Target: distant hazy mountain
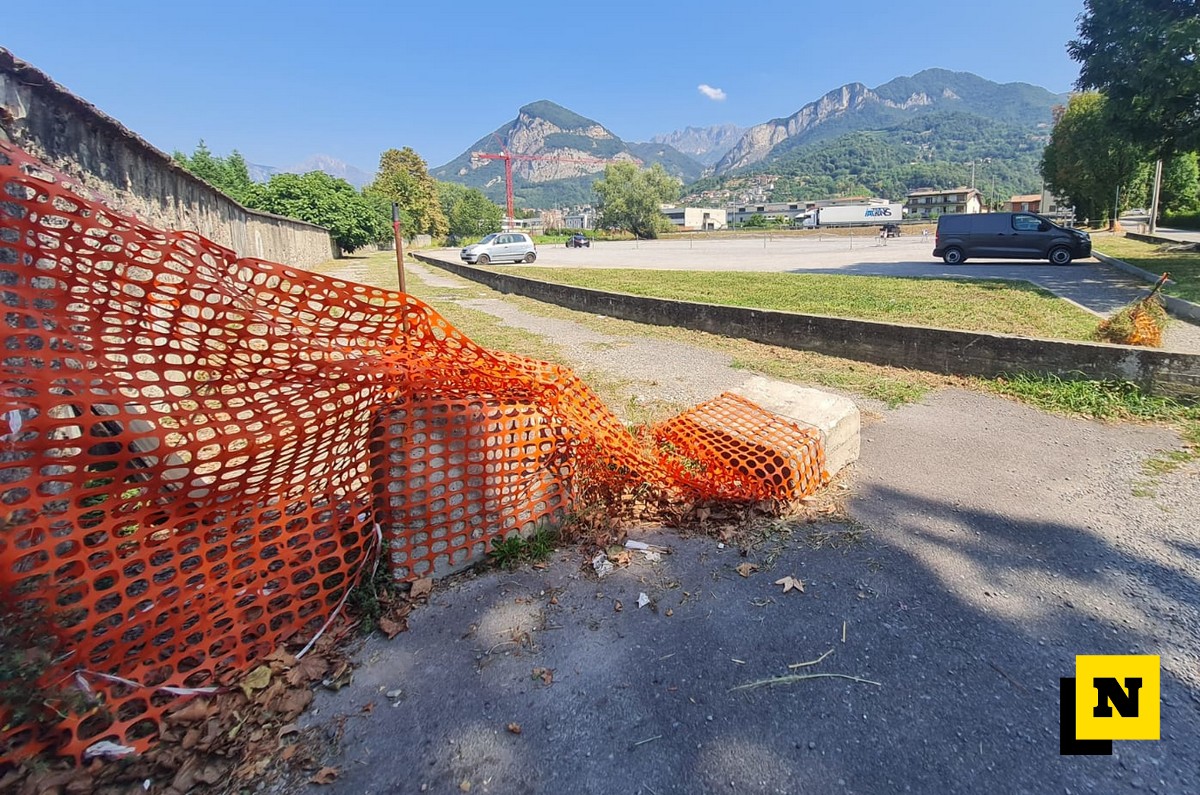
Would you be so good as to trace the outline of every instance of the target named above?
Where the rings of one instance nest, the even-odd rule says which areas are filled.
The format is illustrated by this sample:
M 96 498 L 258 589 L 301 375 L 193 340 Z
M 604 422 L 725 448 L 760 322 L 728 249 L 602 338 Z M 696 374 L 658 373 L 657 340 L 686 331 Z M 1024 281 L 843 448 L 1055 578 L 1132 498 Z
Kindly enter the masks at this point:
M 252 163 L 247 163 L 248 174 L 252 182 L 263 183 L 269 181 L 270 177 L 275 174 L 282 171 L 276 167 Z
M 847 84 L 806 105 L 794 114 L 751 127 L 715 166 L 718 175 L 746 168 L 808 143 L 852 132 L 890 129 L 922 115 L 942 111 L 965 113 L 989 120 L 1031 129 L 1050 123 L 1052 106 L 1065 103 L 1066 97 L 1052 93 L 1043 88 L 1021 83 L 999 84 L 969 73 L 930 68 L 912 76 L 897 78 L 872 90 L 860 83 Z
M 345 179 L 357 188 L 361 188 L 374 180 L 375 175 L 327 155 L 317 154 L 310 157 L 298 164 L 283 170 L 293 173 L 307 173 L 311 171 L 322 171 L 333 176 Z
M 717 163 L 740 139 L 746 130 L 734 124 L 725 124 L 708 127 L 686 127 L 682 130 L 653 136 L 651 142 L 666 144 L 695 159 L 705 166 L 711 166 Z
M 703 169 L 699 162 L 664 143 L 627 143 L 599 123 L 545 99 L 520 108 L 516 118 L 480 139 L 452 161 L 430 171 L 435 178 L 478 188 L 495 201 L 503 204 L 505 193 L 503 162 L 499 160 L 472 158 L 472 152 L 501 153 L 501 144 L 513 154 L 514 195 L 519 206 L 545 208 L 590 203 L 595 199 L 591 186 L 609 162 L 641 160 L 646 167 L 658 162 L 669 172 L 687 183 L 699 177 Z
M 349 182 L 357 188 L 361 188 L 373 181 L 374 175 L 330 156 L 318 154 L 311 156 L 298 164 L 284 168 L 251 163 L 247 163 L 250 179 L 255 182 L 267 182 L 273 174 L 282 173 L 304 174 L 313 171 L 321 171 Z

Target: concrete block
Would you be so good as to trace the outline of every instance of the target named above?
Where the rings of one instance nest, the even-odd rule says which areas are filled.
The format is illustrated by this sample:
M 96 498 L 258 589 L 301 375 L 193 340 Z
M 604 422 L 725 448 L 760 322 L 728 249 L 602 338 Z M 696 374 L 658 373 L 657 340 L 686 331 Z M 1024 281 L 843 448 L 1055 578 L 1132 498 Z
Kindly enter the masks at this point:
M 854 402 L 844 397 L 759 376 L 756 376 L 730 391 L 755 403 L 766 410 L 805 425 L 815 427 L 821 432 L 825 446 L 826 468 L 831 476 L 858 459 L 860 451 L 861 427 L 861 415 Z

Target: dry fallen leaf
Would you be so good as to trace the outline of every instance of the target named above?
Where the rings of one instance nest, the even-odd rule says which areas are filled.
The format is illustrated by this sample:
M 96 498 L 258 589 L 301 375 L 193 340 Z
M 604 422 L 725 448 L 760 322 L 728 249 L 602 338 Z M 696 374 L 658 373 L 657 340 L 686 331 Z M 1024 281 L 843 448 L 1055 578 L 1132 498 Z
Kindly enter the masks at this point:
M 522 728 L 519 723 L 511 722 L 506 727 L 509 732 L 516 735 L 520 735 L 522 731 Z
M 550 685 L 553 683 L 554 669 L 550 669 L 539 667 L 535 667 L 531 673 L 531 678 L 536 680 L 540 679 L 545 685 Z
M 392 639 L 398 634 L 407 630 L 407 625 L 406 621 L 397 622 L 387 617 L 381 617 L 378 622 L 379 630 L 384 633 L 388 639 Z
M 192 701 L 185 706 L 167 716 L 167 721 L 171 723 L 190 723 L 199 721 L 205 719 L 209 714 L 209 702 L 205 699 L 198 699 Z
M 340 773 L 339 768 L 329 767 L 323 767 L 309 779 L 310 783 L 321 785 L 325 785 L 333 783 L 338 777 Z
M 623 603 L 619 600 L 614 600 L 614 612 L 621 612 L 623 609 Z
M 328 661 L 317 654 L 309 654 L 297 662 L 295 666 L 287 672 L 286 677 L 288 683 L 294 686 L 298 686 L 313 681 L 321 679 L 328 672 Z
M 286 651 L 283 647 L 279 647 L 269 655 L 262 660 L 267 663 L 274 662 L 280 663 L 286 668 L 291 668 L 296 664 L 296 660 L 295 656 Z
M 751 573 L 755 572 L 760 568 L 757 563 L 745 562 L 736 567 L 737 572 L 743 577 L 749 577 Z
M 801 594 L 805 592 L 805 585 L 803 581 L 790 575 L 775 581 L 775 584 L 783 587 L 783 592 L 786 593 L 794 589 L 798 590 Z
M 270 684 L 272 672 L 268 666 L 259 666 L 249 673 L 242 681 L 239 685 L 249 699 L 252 695 L 253 691 L 264 689 Z
M 422 578 L 413 582 L 409 594 L 410 598 L 415 599 L 427 596 L 431 593 L 433 585 L 432 578 Z

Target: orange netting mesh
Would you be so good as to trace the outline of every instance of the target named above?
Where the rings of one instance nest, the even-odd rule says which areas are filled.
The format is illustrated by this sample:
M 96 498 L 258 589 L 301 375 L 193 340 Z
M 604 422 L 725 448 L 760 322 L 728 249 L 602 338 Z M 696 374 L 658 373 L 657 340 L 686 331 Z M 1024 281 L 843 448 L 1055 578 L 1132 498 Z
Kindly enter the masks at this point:
M 646 484 L 680 500 L 792 499 L 814 491 L 826 478 L 818 436 L 728 394 L 653 429 L 654 447 L 632 436 L 584 383 L 566 368 L 479 348 L 423 303 L 410 297 L 237 255 L 191 232 L 162 232 L 105 207 L 19 149 L 0 143 L 0 284 L 5 324 L 0 425 L 0 587 L 6 643 L 29 645 L 18 666 L 32 681 L 14 683 L 39 695 L 31 713 L 13 706 L 14 680 L 0 681 L 0 749 L 17 759 L 47 748 L 76 757 L 100 741 L 145 749 L 181 695 L 227 685 L 282 643 L 311 640 L 337 611 L 364 570 L 377 563 L 384 544 L 400 580 L 435 574 L 482 555 L 491 539 L 561 514 L 573 501 L 608 498 Z M 76 685 L 94 693 L 84 707 L 46 696 Z

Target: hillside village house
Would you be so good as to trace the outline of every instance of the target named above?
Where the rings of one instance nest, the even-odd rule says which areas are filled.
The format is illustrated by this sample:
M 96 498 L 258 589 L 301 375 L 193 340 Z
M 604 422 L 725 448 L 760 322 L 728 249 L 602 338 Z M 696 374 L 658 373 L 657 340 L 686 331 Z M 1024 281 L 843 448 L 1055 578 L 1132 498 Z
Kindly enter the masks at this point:
M 908 218 L 927 218 L 938 215 L 957 213 L 980 213 L 984 209 L 982 193 L 976 189 L 963 186 L 951 189 L 921 189 L 910 192 L 907 197 L 906 208 Z

